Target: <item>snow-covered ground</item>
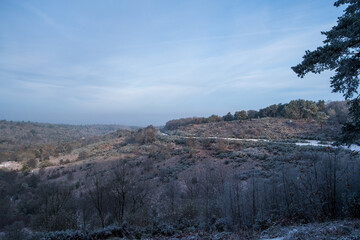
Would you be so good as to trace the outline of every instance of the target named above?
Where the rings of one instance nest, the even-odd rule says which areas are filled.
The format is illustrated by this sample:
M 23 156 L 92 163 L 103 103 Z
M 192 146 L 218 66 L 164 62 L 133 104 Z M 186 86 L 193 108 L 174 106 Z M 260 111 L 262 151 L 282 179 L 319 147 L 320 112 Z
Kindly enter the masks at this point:
M 21 164 L 17 162 L 11 161 L 6 161 L 8 162 L 4 162 L 0 164 L 0 169 L 3 168 L 11 170 L 16 170 L 21 169 Z
M 344 220 L 342 221 L 336 221 L 320 223 L 312 223 L 301 225 L 287 226 L 283 227 L 279 226 L 274 226 L 264 231 L 258 239 L 263 240 L 281 240 L 304 239 L 302 240 L 318 239 L 339 240 L 337 239 L 347 240 L 360 239 L 360 220 Z
M 301 146 L 312 146 L 329 147 L 333 148 L 337 146 L 333 146 L 332 143 L 333 142 L 329 142 L 323 143 L 321 141 L 313 140 L 306 140 L 302 142 L 299 142 L 295 143 L 296 145 Z M 346 149 L 353 151 L 360 152 L 360 146 L 358 145 L 353 144 L 349 146 L 350 147 L 344 145 L 340 146 L 341 148 Z
M 335 148 L 338 147 L 333 145 L 332 146 L 333 142 L 326 142 L 315 140 L 303 140 L 300 142 L 282 142 L 280 143 L 287 144 L 294 144 L 298 146 L 308 146 L 327 147 Z M 265 139 L 244 139 L 236 138 L 216 137 L 205 137 L 208 139 L 220 139 L 230 141 L 248 141 L 257 142 L 261 141 L 266 142 L 278 142 L 276 141 Z M 360 152 L 360 146 L 354 144 L 350 146 L 349 147 L 344 145 L 340 146 L 341 148 L 351 150 L 351 151 Z M 183 137 L 186 138 L 202 139 L 204 137 Z

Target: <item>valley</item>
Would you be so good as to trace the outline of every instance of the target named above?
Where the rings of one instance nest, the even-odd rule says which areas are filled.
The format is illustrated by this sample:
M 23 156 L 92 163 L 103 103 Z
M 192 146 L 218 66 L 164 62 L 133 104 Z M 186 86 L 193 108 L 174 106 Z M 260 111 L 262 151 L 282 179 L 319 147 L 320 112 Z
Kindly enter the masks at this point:
M 6 231 L 20 221 L 30 232 L 33 240 L 51 230 L 56 237 L 44 239 L 63 239 L 60 230 L 68 229 L 69 237 L 77 233 L 72 230 L 80 229 L 88 231 L 118 225 L 110 231 L 109 237 L 146 238 L 164 239 L 182 235 L 195 236 L 210 233 L 228 238 L 253 239 L 261 238 L 264 230 L 275 225 L 302 224 L 358 215 L 358 206 L 351 199 L 356 197 L 359 190 L 358 181 L 360 169 L 358 150 L 359 146 L 353 144 L 351 148 L 330 146 L 340 133 L 340 125 L 335 122 L 322 125 L 312 119 L 266 118 L 191 124 L 173 129 L 148 127 L 135 130 L 124 128 L 93 136 L 89 135 L 51 142 L 40 140 L 34 144 L 13 147 L 8 146 L 1 156 L 6 156 L 10 149 L 19 156 L 14 160 L 0 162 L 2 202 L 0 227 Z

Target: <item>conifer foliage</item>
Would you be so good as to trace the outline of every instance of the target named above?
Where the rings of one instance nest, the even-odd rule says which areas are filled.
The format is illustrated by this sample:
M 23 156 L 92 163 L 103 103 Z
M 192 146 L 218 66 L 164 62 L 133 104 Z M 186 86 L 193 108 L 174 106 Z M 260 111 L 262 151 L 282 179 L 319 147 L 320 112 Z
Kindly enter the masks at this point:
M 356 141 L 360 138 L 360 111 L 359 100 L 360 96 L 358 92 L 359 86 L 360 62 L 360 0 L 339 0 L 334 3 L 334 6 L 338 7 L 342 5 L 347 5 L 343 15 L 338 18 L 337 25 L 330 30 L 322 33 L 327 38 L 323 41 L 324 45 L 319 47 L 313 51 L 306 51 L 302 62 L 296 66 L 292 67 L 293 71 L 300 77 L 304 77 L 308 72 L 316 73 L 320 73 L 326 70 L 332 70 L 336 72 L 331 79 L 331 86 L 334 92 L 340 92 L 349 102 L 351 111 L 349 113 L 349 121 L 344 125 L 343 130 L 344 136 L 343 141 L 349 143 Z

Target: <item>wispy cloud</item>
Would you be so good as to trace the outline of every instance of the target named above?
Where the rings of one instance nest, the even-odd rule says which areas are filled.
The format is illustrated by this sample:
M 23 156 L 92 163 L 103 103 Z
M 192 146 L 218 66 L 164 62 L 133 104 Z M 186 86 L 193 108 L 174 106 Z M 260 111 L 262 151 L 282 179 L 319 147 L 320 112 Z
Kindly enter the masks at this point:
M 14 15 L 10 26 L 1 30 L 9 39 L 3 41 L 0 50 L 0 105 L 31 106 L 49 111 L 52 103 L 71 113 L 105 114 L 130 112 L 160 114 L 166 120 L 166 113 L 203 114 L 257 107 L 291 98 L 310 97 L 320 97 L 329 91 L 328 75 L 322 75 L 317 82 L 314 77 L 300 79 L 291 71 L 290 67 L 300 61 L 304 51 L 321 44 L 322 37 L 320 31 L 329 28 L 329 21 L 318 21 L 312 25 L 308 22 L 300 25 L 303 15 L 297 18 L 288 14 L 275 17 L 270 10 L 259 11 L 258 15 L 250 15 L 242 10 L 243 15 L 235 16 L 222 15 L 221 19 L 211 18 L 219 15 L 216 7 L 212 11 L 216 14 L 203 16 L 202 9 L 195 9 L 193 19 L 184 19 L 183 13 L 166 15 L 159 19 L 157 14 L 146 17 L 134 13 L 120 16 L 115 10 L 112 16 L 107 5 L 99 4 L 105 9 L 93 9 L 89 6 L 75 16 L 78 28 L 72 26 L 64 20 L 69 18 L 57 2 L 44 2 L 41 6 L 36 2 L 22 2 L 20 15 L 24 15 L 24 8 L 28 15 L 24 21 L 29 21 L 29 26 L 34 26 L 38 35 L 23 29 L 23 22 L 17 20 Z M 12 34 L 11 29 L 16 29 L 23 34 Z M 172 24 L 163 23 L 167 18 Z M 201 21 L 198 28 L 192 27 Z
M 116 49 L 141 49 L 145 48 L 152 47 L 167 45 L 181 44 L 186 43 L 207 42 L 215 40 L 238 39 L 246 37 L 253 36 L 269 34 L 274 34 L 289 33 L 297 31 L 307 31 L 315 28 L 313 27 L 315 26 L 308 26 L 304 27 L 295 27 L 289 28 L 273 29 L 257 31 L 251 31 L 243 33 L 238 34 L 220 35 L 209 36 L 198 38 L 179 39 L 166 41 L 153 42 L 145 44 L 126 45 L 124 46 L 119 47 Z M 323 25 L 320 26 L 323 27 Z
M 49 56 L 38 53 L 30 56 L 22 55 L 0 59 L 1 66 L 0 73 L 6 73 L 8 78 L 18 79 L 18 88 L 25 88 L 47 97 L 49 93 L 70 98 L 83 107 L 92 108 L 98 108 L 102 106 L 108 106 L 113 108 L 126 109 L 151 105 L 156 106 L 161 106 L 163 102 L 176 102 L 189 96 L 198 95 L 206 96 L 223 89 L 238 89 L 247 90 L 262 89 L 273 90 L 303 85 L 292 72 L 289 65 L 280 65 L 292 59 L 293 55 L 300 55 L 296 49 L 304 49 L 304 40 L 313 34 L 314 30 L 298 35 L 292 35 L 272 42 L 260 48 L 252 48 L 228 52 L 215 56 L 203 57 L 196 48 L 193 53 L 167 63 L 160 59 L 167 59 L 166 52 L 142 59 L 120 55 L 97 61 L 91 61 L 79 64 L 71 62 L 60 67 L 49 66 L 45 68 Z M 173 54 L 181 56 L 181 50 L 176 50 Z
M 33 14 L 37 17 L 41 19 L 45 24 L 51 27 L 58 32 L 63 36 L 70 40 L 70 39 L 74 39 L 74 35 L 63 25 L 38 8 L 32 5 L 28 2 L 24 2 L 20 3 L 20 2 L 15 4 L 27 10 Z

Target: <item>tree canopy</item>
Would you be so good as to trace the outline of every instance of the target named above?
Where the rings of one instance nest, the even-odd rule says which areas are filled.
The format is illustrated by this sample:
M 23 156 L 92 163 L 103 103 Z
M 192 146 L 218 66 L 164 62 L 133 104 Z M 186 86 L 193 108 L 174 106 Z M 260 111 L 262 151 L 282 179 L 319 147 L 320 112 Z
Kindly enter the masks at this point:
M 319 47 L 313 51 L 306 51 L 302 62 L 296 66 L 292 67 L 293 71 L 300 77 L 304 77 L 308 72 L 316 73 L 320 73 L 326 70 L 331 70 L 336 72 L 331 78 L 331 86 L 334 92 L 338 92 L 342 93 L 345 99 L 349 100 L 350 107 L 349 116 L 349 121 L 344 125 L 343 130 L 344 135 L 343 142 L 350 143 L 360 139 L 360 106 L 359 102 L 360 96 L 358 92 L 359 86 L 360 62 L 360 0 L 339 0 L 334 3 L 334 6 L 338 7 L 342 5 L 347 5 L 343 15 L 338 18 L 337 25 L 330 30 L 322 33 L 327 38 L 323 41 L 324 45 Z

